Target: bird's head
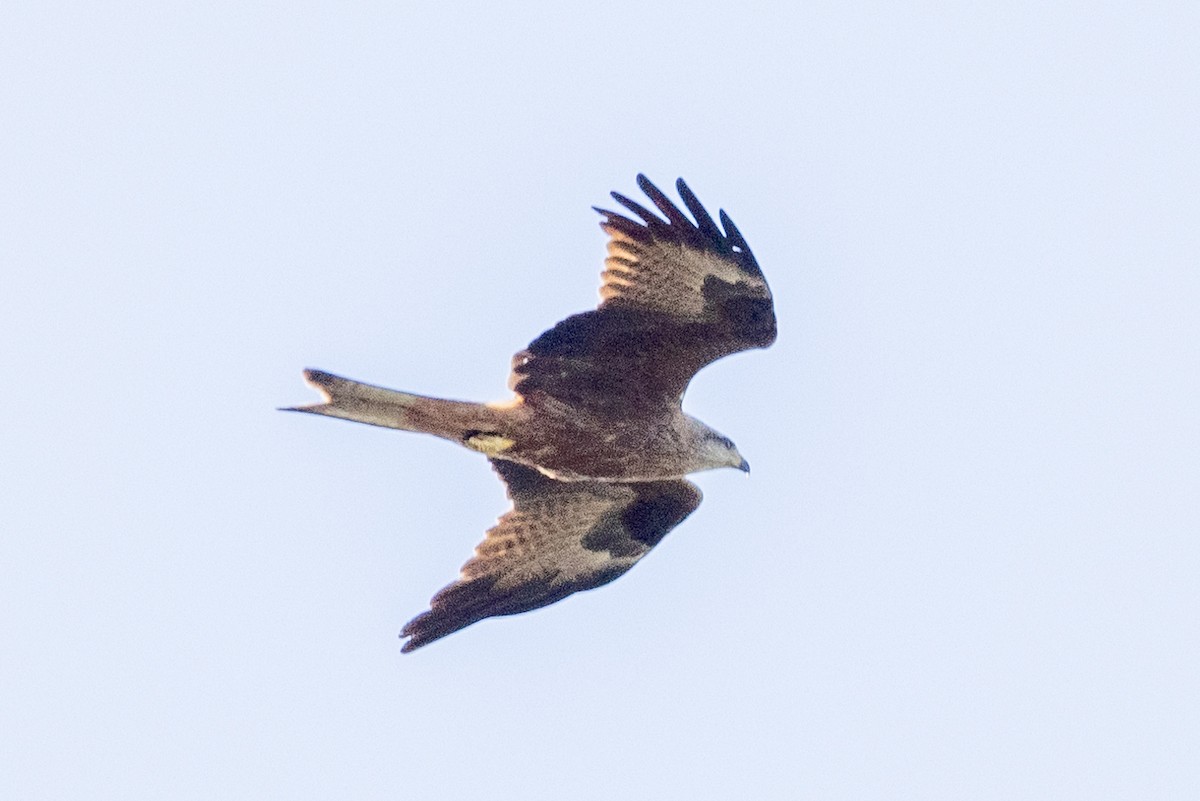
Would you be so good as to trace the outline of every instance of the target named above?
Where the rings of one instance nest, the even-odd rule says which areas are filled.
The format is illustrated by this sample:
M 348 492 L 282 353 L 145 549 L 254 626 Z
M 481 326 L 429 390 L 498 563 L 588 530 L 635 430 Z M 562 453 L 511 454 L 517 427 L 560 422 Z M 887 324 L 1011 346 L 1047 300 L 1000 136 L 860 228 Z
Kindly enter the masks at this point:
M 725 467 L 733 467 L 746 473 L 750 471 L 749 463 L 741 455 L 733 441 L 718 432 L 706 427 L 700 441 L 701 459 L 705 465 L 700 469 L 713 469 Z

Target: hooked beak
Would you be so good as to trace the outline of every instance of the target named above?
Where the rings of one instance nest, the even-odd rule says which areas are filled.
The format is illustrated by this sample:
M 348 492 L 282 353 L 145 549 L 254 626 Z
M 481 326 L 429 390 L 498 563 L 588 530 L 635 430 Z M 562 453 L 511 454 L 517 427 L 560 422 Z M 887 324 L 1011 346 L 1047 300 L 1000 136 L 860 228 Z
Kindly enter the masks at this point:
M 743 457 L 738 467 L 736 468 L 743 472 L 749 474 L 750 470 L 750 466 L 748 462 Z

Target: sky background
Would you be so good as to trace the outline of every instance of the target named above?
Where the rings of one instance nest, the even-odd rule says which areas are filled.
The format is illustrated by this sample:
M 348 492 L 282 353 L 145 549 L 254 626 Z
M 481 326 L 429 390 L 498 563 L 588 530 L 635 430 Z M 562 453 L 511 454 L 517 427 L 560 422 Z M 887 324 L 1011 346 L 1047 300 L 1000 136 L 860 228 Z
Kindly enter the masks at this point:
M 0 797 L 16 799 L 1057 799 L 1200 798 L 1200 8 L 1194 3 L 624 3 L 219 3 L 7 3 L 0 20 L 0 413 Z M 726 208 L 748 239 L 777 297 L 778 344 L 710 366 L 692 385 L 685 408 L 737 441 L 755 471 L 700 474 L 706 502 L 633 572 L 612 585 L 524 616 L 484 622 L 404 657 L 397 632 L 455 572 L 505 505 L 502 487 L 479 456 L 429 438 L 273 411 L 315 399 L 299 372 L 311 366 L 400 389 L 474 400 L 502 399 L 510 356 L 559 318 L 594 305 L 605 240 L 590 209 L 615 189 L 635 197 L 638 171 L 666 187 L 683 175 L 709 209 Z

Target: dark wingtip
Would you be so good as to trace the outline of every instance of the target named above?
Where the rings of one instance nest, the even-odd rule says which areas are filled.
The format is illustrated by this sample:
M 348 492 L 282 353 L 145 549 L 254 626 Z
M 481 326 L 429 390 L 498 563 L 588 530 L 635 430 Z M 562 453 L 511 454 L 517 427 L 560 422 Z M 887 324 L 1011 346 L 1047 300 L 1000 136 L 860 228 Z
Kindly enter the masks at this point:
M 734 239 L 743 241 L 739 231 L 728 214 L 723 209 L 719 209 L 718 215 L 727 236 L 732 240 Z
M 643 240 L 660 238 L 711 250 L 719 255 L 732 258 L 743 271 L 752 276 L 765 278 L 743 236 L 723 209 L 718 214 L 719 226 L 681 176 L 676 180 L 675 186 L 686 210 L 691 213 L 692 219 L 642 173 L 637 173 L 637 184 L 663 218 L 617 191 L 610 193 L 614 200 L 640 220 L 597 207 L 592 207 L 606 218 L 599 224 L 606 232 L 609 226 L 618 228 L 624 236 Z
M 685 205 L 696 220 L 698 228 L 706 237 L 718 239 L 722 238 L 723 234 L 695 194 L 687 185 L 683 178 L 679 178 L 676 183 L 677 190 Z
M 402 628 L 399 637 L 406 640 L 401 646 L 401 653 L 410 653 L 450 632 L 445 632 L 439 635 L 433 634 L 429 631 L 423 631 L 422 626 L 430 617 L 430 611 L 426 611 L 412 619 Z
M 664 221 L 648 209 L 635 201 L 618 192 L 614 191 L 610 193 L 614 200 L 634 214 L 641 218 L 644 225 L 648 226 L 665 225 Z
M 727 213 L 723 209 L 719 209 L 719 218 L 731 248 L 742 257 L 740 261 L 744 269 L 753 274 L 763 277 L 762 271 L 752 253 L 743 235 Z

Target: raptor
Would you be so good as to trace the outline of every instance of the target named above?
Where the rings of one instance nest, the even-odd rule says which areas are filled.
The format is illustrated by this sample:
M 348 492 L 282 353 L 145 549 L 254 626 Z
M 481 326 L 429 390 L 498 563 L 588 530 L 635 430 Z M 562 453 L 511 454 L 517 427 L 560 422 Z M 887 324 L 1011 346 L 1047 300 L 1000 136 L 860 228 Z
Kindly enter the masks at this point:
M 598 308 L 562 319 L 513 357 L 508 400 L 489 404 L 448 400 L 387 389 L 311 369 L 303 375 L 324 397 L 324 402 L 286 409 L 437 436 L 486 455 L 505 484 L 513 507 L 489 530 L 456 580 L 433 596 L 428 609 L 403 627 L 408 652 L 488 617 L 528 611 L 609 582 L 627 571 L 700 504 L 701 492 L 685 475 L 728 466 L 749 472 L 748 464 L 730 439 L 683 411 L 682 399 L 690 379 L 704 366 L 728 354 L 771 345 L 777 336 L 773 300 L 765 278 L 741 233 L 723 210 L 716 223 L 681 178 L 675 185 L 690 218 L 642 174 L 636 180 L 658 213 L 614 191 L 612 197 L 628 214 L 597 208 L 608 241 Z

